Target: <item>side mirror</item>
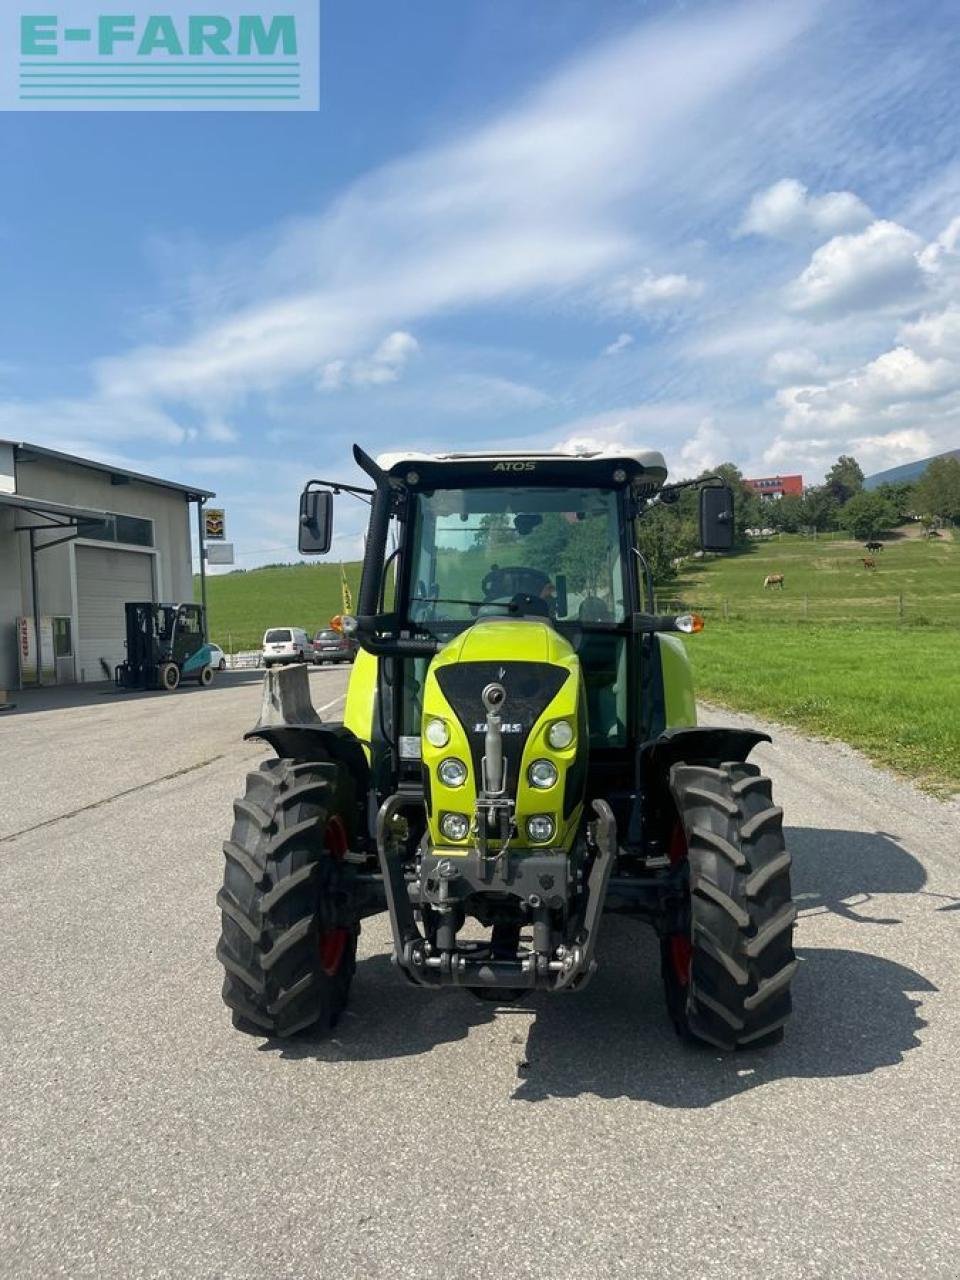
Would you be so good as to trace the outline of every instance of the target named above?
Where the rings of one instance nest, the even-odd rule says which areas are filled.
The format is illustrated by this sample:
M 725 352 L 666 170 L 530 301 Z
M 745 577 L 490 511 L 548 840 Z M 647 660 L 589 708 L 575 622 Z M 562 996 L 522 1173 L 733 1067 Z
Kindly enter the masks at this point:
M 734 517 L 734 498 L 732 490 L 726 486 L 720 487 L 706 487 L 700 490 L 700 540 L 703 551 L 724 552 L 733 548 L 735 530 Z
M 301 495 L 298 545 L 300 553 L 306 555 L 319 555 L 329 553 L 332 543 L 333 495 L 329 490 L 307 489 Z

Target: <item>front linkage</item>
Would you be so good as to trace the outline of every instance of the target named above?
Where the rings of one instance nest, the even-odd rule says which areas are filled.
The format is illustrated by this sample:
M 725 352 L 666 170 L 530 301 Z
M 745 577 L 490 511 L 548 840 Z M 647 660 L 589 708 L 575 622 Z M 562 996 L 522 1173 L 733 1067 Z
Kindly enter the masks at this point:
M 478 988 L 571 990 L 584 986 L 596 969 L 594 954 L 606 892 L 617 851 L 616 825 L 611 808 L 603 799 L 594 802 L 595 821 L 589 823 L 579 859 L 566 854 L 489 852 L 483 844 L 464 856 L 449 858 L 443 852 L 423 851 L 417 875 L 407 876 L 404 871 L 404 849 L 396 821 L 405 805 L 423 802 L 417 796 L 395 793 L 382 804 L 377 819 L 377 846 L 393 936 L 395 961 L 413 982 L 426 986 L 452 985 Z M 533 946 L 528 954 L 514 959 L 495 956 L 486 944 L 457 943 L 456 932 L 464 914 L 463 903 L 476 895 L 512 900 L 533 925 Z M 437 920 L 433 943 L 423 935 L 415 919 L 415 902 L 422 916 L 433 913 Z M 555 919 L 566 917 L 570 923 L 563 935 L 556 929 Z

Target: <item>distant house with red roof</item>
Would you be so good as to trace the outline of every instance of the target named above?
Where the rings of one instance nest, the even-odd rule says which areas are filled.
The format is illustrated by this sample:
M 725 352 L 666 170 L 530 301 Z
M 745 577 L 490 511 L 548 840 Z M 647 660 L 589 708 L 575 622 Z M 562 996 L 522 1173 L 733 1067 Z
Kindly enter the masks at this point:
M 802 475 L 780 475 L 773 477 L 750 479 L 745 479 L 744 483 L 754 489 L 762 499 L 771 500 L 778 500 L 786 496 L 795 496 L 802 497 L 804 489 Z

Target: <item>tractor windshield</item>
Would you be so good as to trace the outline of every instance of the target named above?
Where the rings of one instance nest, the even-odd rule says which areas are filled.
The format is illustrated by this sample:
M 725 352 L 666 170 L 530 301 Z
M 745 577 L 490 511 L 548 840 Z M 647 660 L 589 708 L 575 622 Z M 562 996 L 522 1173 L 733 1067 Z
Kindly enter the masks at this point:
M 418 495 L 414 540 L 410 616 L 413 621 L 471 621 L 479 616 L 522 614 L 589 623 L 618 623 L 626 615 L 616 494 L 611 490 L 562 488 L 518 487 L 438 490 Z

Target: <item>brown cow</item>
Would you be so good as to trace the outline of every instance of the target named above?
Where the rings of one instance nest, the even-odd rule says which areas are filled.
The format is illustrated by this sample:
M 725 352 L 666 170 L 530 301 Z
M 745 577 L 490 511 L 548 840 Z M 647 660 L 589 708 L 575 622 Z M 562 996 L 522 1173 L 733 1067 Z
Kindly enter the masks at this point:
M 769 587 L 778 586 L 783 590 L 784 588 L 784 576 L 781 572 L 780 574 L 770 574 L 765 577 L 763 587 L 765 589 Z
M 864 569 L 869 570 L 876 569 L 877 563 L 875 559 L 871 557 L 861 557 L 861 561 Z

